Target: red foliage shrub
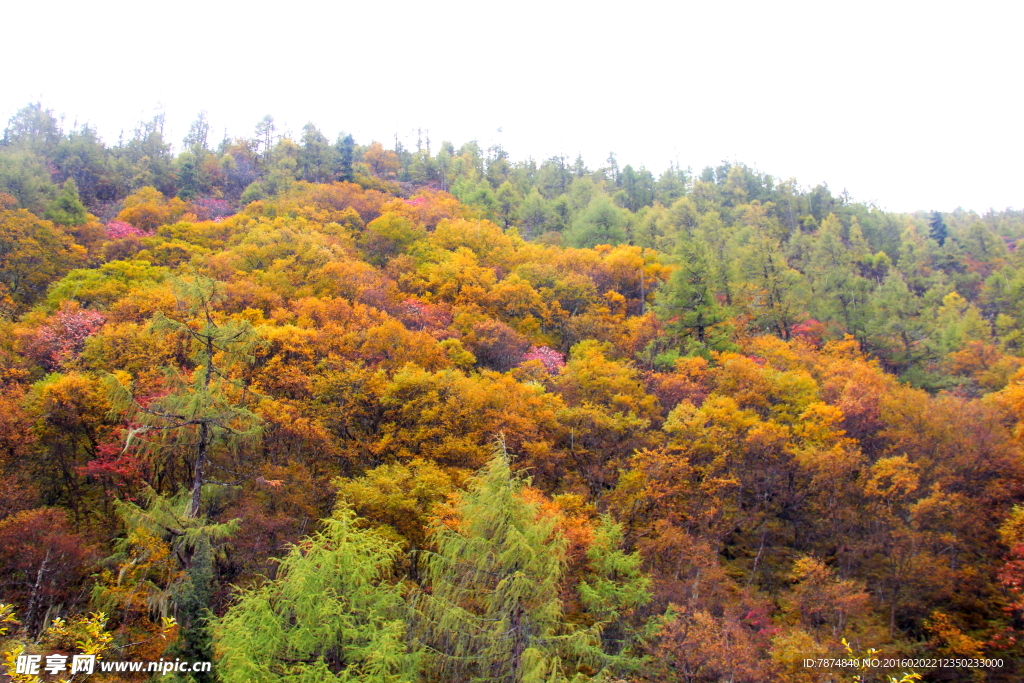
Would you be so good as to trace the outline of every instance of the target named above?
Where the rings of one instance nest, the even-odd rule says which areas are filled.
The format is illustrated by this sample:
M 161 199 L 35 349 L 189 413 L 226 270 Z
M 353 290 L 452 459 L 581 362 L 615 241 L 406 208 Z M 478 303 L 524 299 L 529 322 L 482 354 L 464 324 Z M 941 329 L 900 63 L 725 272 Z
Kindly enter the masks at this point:
M 94 557 L 94 550 L 83 536 L 74 532 L 67 520 L 66 513 L 61 509 L 44 507 L 18 513 L 0 522 L 0 546 L 4 551 L 0 556 L 0 581 L 5 597 L 17 603 L 19 616 L 26 631 L 32 635 L 39 630 L 42 621 L 49 608 L 72 603 L 83 598 L 88 593 L 80 588 Z
M 547 346 L 530 346 L 521 363 L 521 364 L 531 360 L 538 360 L 550 374 L 558 374 L 565 366 L 565 355 Z
M 151 234 L 123 221 L 115 220 L 106 224 L 105 231 L 107 237 L 113 240 L 131 237 L 143 237 Z
M 64 304 L 60 310 L 51 317 L 48 323 L 40 327 L 30 344 L 29 355 L 48 371 L 56 371 L 68 362 L 78 357 L 84 346 L 86 339 L 97 331 L 105 322 L 105 316 L 97 311 L 79 308 L 74 304 Z
M 791 337 L 800 339 L 817 348 L 821 347 L 826 330 L 826 326 L 822 323 L 815 319 L 810 318 L 792 327 Z
M 528 339 L 504 323 L 493 320 L 485 320 L 473 324 L 472 333 L 468 339 L 470 349 L 481 365 L 501 372 L 505 372 L 517 366 L 524 358 L 530 346 Z
M 446 330 L 452 322 L 453 318 L 451 310 L 445 306 L 427 303 L 414 299 L 406 299 L 392 312 L 409 330 L 424 330 L 433 334 L 439 331 Z
M 120 440 L 117 441 L 102 443 L 97 446 L 97 453 L 98 457 L 90 461 L 86 465 L 75 468 L 80 475 L 96 479 L 117 490 L 122 493 L 143 482 L 143 465 L 137 456 L 126 452 Z M 107 493 L 112 493 L 110 488 Z

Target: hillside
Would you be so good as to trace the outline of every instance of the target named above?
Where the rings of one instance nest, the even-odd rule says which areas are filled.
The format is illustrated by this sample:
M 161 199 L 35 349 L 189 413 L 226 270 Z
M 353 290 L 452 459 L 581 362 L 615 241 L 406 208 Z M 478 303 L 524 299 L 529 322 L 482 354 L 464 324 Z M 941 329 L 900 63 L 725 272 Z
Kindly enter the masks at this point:
M 332 144 L 311 125 L 298 142 L 277 138 L 268 119 L 254 138 L 209 146 L 201 118 L 176 157 L 153 121 L 117 147 L 107 147 L 86 129 L 63 133 L 45 110 L 30 105 L 11 121 L 0 149 L 0 498 L 0 615 L 13 614 L 4 648 L 73 652 L 76 637 L 51 626 L 57 616 L 84 633 L 92 611 L 105 611 L 108 658 L 214 660 L 214 671 L 193 680 L 571 680 L 610 676 L 632 681 L 825 681 L 833 672 L 805 669 L 803 659 L 879 649 L 886 657 L 1002 658 L 1002 668 L 975 668 L 984 681 L 1018 680 L 1024 576 L 1024 343 L 1024 218 L 1017 212 L 896 215 L 734 163 L 693 173 L 570 164 L 563 160 L 512 162 L 501 149 L 360 146 L 348 135 Z M 964 669 L 917 667 L 931 681 L 964 680 Z

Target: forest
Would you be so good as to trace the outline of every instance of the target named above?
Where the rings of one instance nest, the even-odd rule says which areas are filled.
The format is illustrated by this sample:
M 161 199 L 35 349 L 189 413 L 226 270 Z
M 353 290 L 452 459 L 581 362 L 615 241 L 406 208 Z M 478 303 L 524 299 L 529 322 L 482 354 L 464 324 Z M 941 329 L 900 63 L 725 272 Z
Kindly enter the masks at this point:
M 159 115 L 109 146 L 87 125 L 68 128 L 41 104 L 29 104 L 9 120 L 0 143 L 0 653 L 0 680 L 147 681 L 140 673 L 17 672 L 18 657 L 87 654 L 103 660 L 210 661 L 210 672 L 156 674 L 152 680 L 230 683 L 296 681 L 571 683 L 911 681 L 1020 681 L 1024 667 L 1024 210 L 890 213 L 819 185 L 809 189 L 734 161 L 701 170 L 620 167 L 613 153 L 599 169 L 564 157 L 515 161 L 501 148 L 418 139 L 414 149 L 328 137 L 311 123 L 292 137 L 265 116 L 250 136 L 214 142 L 207 116 L 200 113 L 176 153 Z M 895 665 L 808 667 L 807 660 L 870 657 Z

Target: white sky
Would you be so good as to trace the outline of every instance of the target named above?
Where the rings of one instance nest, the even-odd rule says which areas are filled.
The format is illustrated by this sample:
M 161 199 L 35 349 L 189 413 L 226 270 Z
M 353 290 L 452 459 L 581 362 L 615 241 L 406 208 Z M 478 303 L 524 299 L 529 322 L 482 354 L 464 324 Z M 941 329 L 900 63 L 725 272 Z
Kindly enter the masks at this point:
M 792 1 L 568 2 L 349 2 L 231 3 L 215 0 L 162 3 L 60 0 L 45 4 L 10 2 L 0 12 L 4 36 L 0 44 L 0 126 L 23 105 L 37 100 L 72 122 L 92 122 L 109 145 L 160 109 L 166 111 L 168 139 L 178 145 L 199 110 L 207 110 L 216 135 L 248 136 L 265 113 L 297 136 L 310 119 L 331 139 L 342 129 L 364 144 L 376 139 L 392 147 L 396 132 L 412 147 L 416 128 L 428 129 L 434 150 L 442 140 L 500 142 L 515 160 L 579 153 L 595 168 L 614 150 L 621 164 L 645 165 L 657 174 L 673 160 L 695 169 L 727 159 L 744 162 L 781 178 L 794 177 L 805 187 L 826 181 L 832 189 L 895 211 L 1024 207 L 1024 135 L 1021 123 L 1021 28 L 1024 4 L 1010 0 L 961 2 Z

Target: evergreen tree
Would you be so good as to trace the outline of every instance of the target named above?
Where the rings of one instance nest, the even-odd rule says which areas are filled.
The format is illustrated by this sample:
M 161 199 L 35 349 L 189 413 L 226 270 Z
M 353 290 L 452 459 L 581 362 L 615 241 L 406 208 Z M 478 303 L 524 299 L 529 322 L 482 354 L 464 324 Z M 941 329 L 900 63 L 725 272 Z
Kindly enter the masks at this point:
M 493 189 L 498 190 L 502 184 L 508 182 L 511 175 L 512 168 L 508 154 L 500 145 L 496 145 L 489 148 L 486 166 L 486 178 Z
M 926 345 L 927 337 L 926 322 L 921 319 L 922 301 L 908 287 L 902 275 L 895 271 L 890 273 L 872 295 L 869 305 L 872 315 L 868 329 L 868 336 L 871 348 L 881 355 L 889 367 L 898 371 L 903 371 L 924 358 L 927 353 Z
M 672 164 L 669 169 L 663 172 L 658 179 L 655 188 L 655 199 L 662 204 L 666 206 L 670 206 L 677 200 L 686 194 L 689 178 L 687 171 L 680 169 L 677 165 Z
M 117 501 L 116 510 L 126 529 L 126 537 L 116 542 L 113 559 L 121 568 L 116 581 L 98 585 L 92 594 L 97 604 L 105 609 L 121 609 L 123 618 L 129 615 L 136 603 L 143 602 L 162 617 L 173 616 L 180 628 L 180 636 L 164 654 L 170 658 L 179 657 L 195 661 L 207 661 L 212 658 L 209 609 L 215 588 L 215 561 L 224 559 L 223 542 L 239 530 L 239 519 L 217 524 L 190 514 L 191 500 L 187 489 L 171 497 L 159 496 L 149 488 L 145 493 L 146 507 L 127 501 Z M 165 554 L 169 561 L 159 568 L 159 573 L 145 570 L 146 561 L 154 552 L 158 557 Z M 208 683 L 216 680 L 208 672 L 187 679 L 200 683 Z
M 604 652 L 621 657 L 616 662 L 627 667 L 632 663 L 628 659 L 628 647 L 638 640 L 637 633 L 640 620 L 638 609 L 650 601 L 650 579 L 640 571 L 641 559 L 638 553 L 626 553 L 620 547 L 622 540 L 622 526 L 606 516 L 601 519 L 593 541 L 587 551 L 588 571 L 579 586 L 581 601 L 589 616 L 601 625 L 601 638 Z
M 860 340 L 864 340 L 864 327 L 869 314 L 867 306 L 872 287 L 870 282 L 859 275 L 856 261 L 866 255 L 866 246 L 858 226 L 854 222 L 853 239 L 848 247 L 842 236 L 843 227 L 834 214 L 829 214 L 823 221 L 810 251 L 807 274 L 812 281 L 814 296 L 811 302 L 818 318 L 825 320 L 837 320 L 843 323 L 846 330 Z
M 257 124 L 255 129 L 254 140 L 256 145 L 257 155 L 265 167 L 271 161 L 273 149 L 278 138 L 276 134 L 277 130 L 273 117 L 268 114 L 261 119 Z
M 536 186 L 546 199 L 551 200 L 567 191 L 572 181 L 572 177 L 565 165 L 563 157 L 552 157 L 542 163 L 537 173 Z
M 423 184 L 436 182 L 440 179 L 438 166 L 434 160 L 430 155 L 428 150 L 424 148 L 413 154 L 407 173 L 409 180 L 415 183 Z
M 335 144 L 335 147 L 337 164 L 335 172 L 335 180 L 345 182 L 351 182 L 354 178 L 353 163 L 354 159 L 355 145 L 354 139 L 350 134 L 343 137 L 339 135 L 338 139 Z
M 62 137 L 60 123 L 50 109 L 43 109 L 41 103 L 30 103 L 21 109 L 10 119 L 0 142 L 0 146 L 26 150 L 48 160 Z
M 276 578 L 255 589 L 243 591 L 224 617 L 216 623 L 214 635 L 221 679 L 224 683 L 267 683 L 287 680 L 296 683 L 410 683 L 415 680 L 417 657 L 405 644 L 404 605 L 398 588 L 385 584 L 399 547 L 375 531 L 358 528 L 355 513 L 341 506 L 325 524 L 324 530 L 297 544 L 281 562 Z
M 592 198 L 583 212 L 576 217 L 572 229 L 566 233 L 566 240 L 575 247 L 590 248 L 599 244 L 607 244 L 616 245 L 626 243 L 627 235 L 624 228 L 627 220 L 625 212 L 615 204 L 607 195 L 599 194 Z
M 534 187 L 520 204 L 518 210 L 518 219 L 522 227 L 524 236 L 528 238 L 536 237 L 543 233 L 548 226 L 553 222 L 553 212 L 547 201 Z
M 622 171 L 620 177 L 620 184 L 622 188 L 620 205 L 633 212 L 637 212 L 643 207 L 651 205 L 655 199 L 654 179 L 651 173 L 642 167 L 638 171 L 628 164 Z M 617 197 L 621 196 L 616 192 Z
M 723 350 L 727 344 L 729 330 L 721 330 L 717 333 L 712 333 L 712 328 L 727 319 L 727 312 L 717 299 L 715 289 L 716 274 L 714 268 L 712 255 L 704 242 L 698 238 L 682 238 L 676 252 L 676 259 L 678 266 L 664 287 L 659 291 L 657 309 L 659 318 L 665 321 L 666 328 L 686 353 L 707 354 L 709 350 Z
M 941 246 L 943 246 L 948 235 L 948 229 L 943 219 L 941 212 L 933 211 L 929 219 L 929 236 Z
M 330 144 L 329 139 L 320 132 L 313 123 L 309 122 L 304 127 L 298 154 L 298 171 L 302 180 L 315 183 L 329 182 L 333 163 L 334 150 Z
M 80 198 L 85 205 L 92 206 L 99 200 L 114 199 L 108 175 L 107 152 L 95 130 L 84 124 L 79 130 L 73 130 L 59 142 L 54 153 L 53 163 L 57 170 L 57 176 L 61 179 L 73 178 L 76 182 Z
M 197 118 L 190 126 L 188 133 L 183 140 L 183 146 L 185 150 L 191 151 L 199 156 L 209 151 L 208 141 L 211 128 L 206 111 L 202 109 L 197 116 Z
M 577 178 L 581 178 L 589 173 L 581 154 L 578 153 L 577 157 L 572 167 L 572 174 Z
M 615 194 L 619 204 L 625 208 L 633 212 L 637 211 L 642 206 L 639 194 L 637 174 L 631 165 L 627 164 L 622 170 L 619 183 L 622 189 Z
M 273 196 L 281 195 L 289 190 L 298 178 L 299 172 L 299 160 L 300 148 L 291 139 L 285 138 L 279 141 L 270 155 L 270 161 L 265 165 L 266 174 L 261 183 L 267 194 Z
M 56 192 L 44 161 L 39 157 L 28 151 L 17 149 L 7 149 L 0 147 L 0 192 L 13 196 L 17 201 L 19 206 L 38 214 L 42 213 Z
M 806 278 L 788 265 L 780 244 L 761 226 L 755 226 L 749 236 L 749 241 L 740 254 L 740 264 L 744 279 L 745 299 L 756 325 L 788 340 L 793 327 L 801 320 L 806 318 Z
M 452 194 L 465 204 L 470 205 L 480 210 L 477 217 L 490 220 L 495 220 L 498 207 L 498 203 L 494 192 L 485 180 L 475 181 L 465 177 L 458 179 L 451 188 Z
M 512 184 L 507 180 L 500 185 L 495 193 L 495 212 L 501 226 L 505 228 L 510 227 L 515 216 L 517 207 L 521 203 L 522 199 L 518 194 Z
M 620 173 L 618 163 L 614 152 L 610 152 L 606 162 L 608 165 L 606 169 L 607 177 L 610 182 L 617 186 L 620 184 Z
M 455 182 L 451 172 L 454 164 L 454 148 L 451 142 L 447 141 L 443 141 L 435 158 L 435 161 L 442 191 L 448 191 L 451 183 Z
M 116 406 L 128 412 L 140 426 L 131 432 L 126 449 L 136 435 L 151 448 L 168 445 L 185 451 L 185 459 L 191 471 L 191 503 L 187 516 L 199 517 L 202 486 L 207 481 L 206 466 L 218 449 L 235 450 L 246 441 L 256 438 L 261 432 L 261 420 L 246 407 L 247 385 L 231 375 L 235 368 L 247 362 L 258 341 L 255 331 L 248 322 L 219 322 L 215 306 L 221 295 L 214 280 L 197 275 L 192 281 L 178 281 L 179 294 L 188 313 L 184 320 L 174 319 L 158 313 L 150 328 L 160 334 L 180 334 L 191 341 L 191 369 L 167 368 L 165 384 L 169 392 L 147 404 L 139 403 L 115 377 L 109 384 L 110 392 Z M 152 440 L 144 441 L 150 433 L 157 435 Z
M 606 544 L 599 543 L 592 560 L 591 583 L 580 589 L 586 604 L 596 610 L 591 628 L 569 625 L 563 617 L 560 584 L 566 560 L 566 541 L 556 529 L 556 519 L 541 514 L 538 504 L 521 495 L 529 482 L 512 474 L 504 445 L 500 443 L 495 455 L 471 482 L 458 507 L 455 524 L 439 525 L 434 534 L 436 552 L 423 554 L 424 574 L 429 591 L 417 597 L 419 630 L 427 649 L 432 676 L 448 681 L 526 683 L 585 679 L 577 670 L 583 665 L 592 673 L 611 665 L 628 666 L 632 659 L 607 655 L 601 650 L 600 635 L 605 619 L 614 618 L 617 611 L 646 601 L 646 584 L 639 584 L 634 556 L 623 558 L 604 552 Z M 615 575 L 617 564 L 622 564 L 622 575 Z M 613 528 L 610 542 L 617 546 Z
M 132 139 L 112 150 L 112 162 L 116 169 L 117 181 L 123 194 L 147 186 L 154 187 L 166 196 L 173 196 L 177 194 L 171 145 L 164 140 L 163 135 L 165 121 L 163 114 L 157 114 L 151 121 L 139 123 Z
M 73 178 L 69 178 L 64 184 L 54 200 L 50 202 L 44 215 L 49 220 L 65 226 L 75 226 L 83 224 L 88 221 L 88 213 L 79 198 L 77 186 Z
M 178 197 L 188 200 L 199 196 L 204 189 L 203 174 L 201 163 L 201 158 L 194 153 L 190 151 L 181 153 L 177 159 L 178 173 Z

